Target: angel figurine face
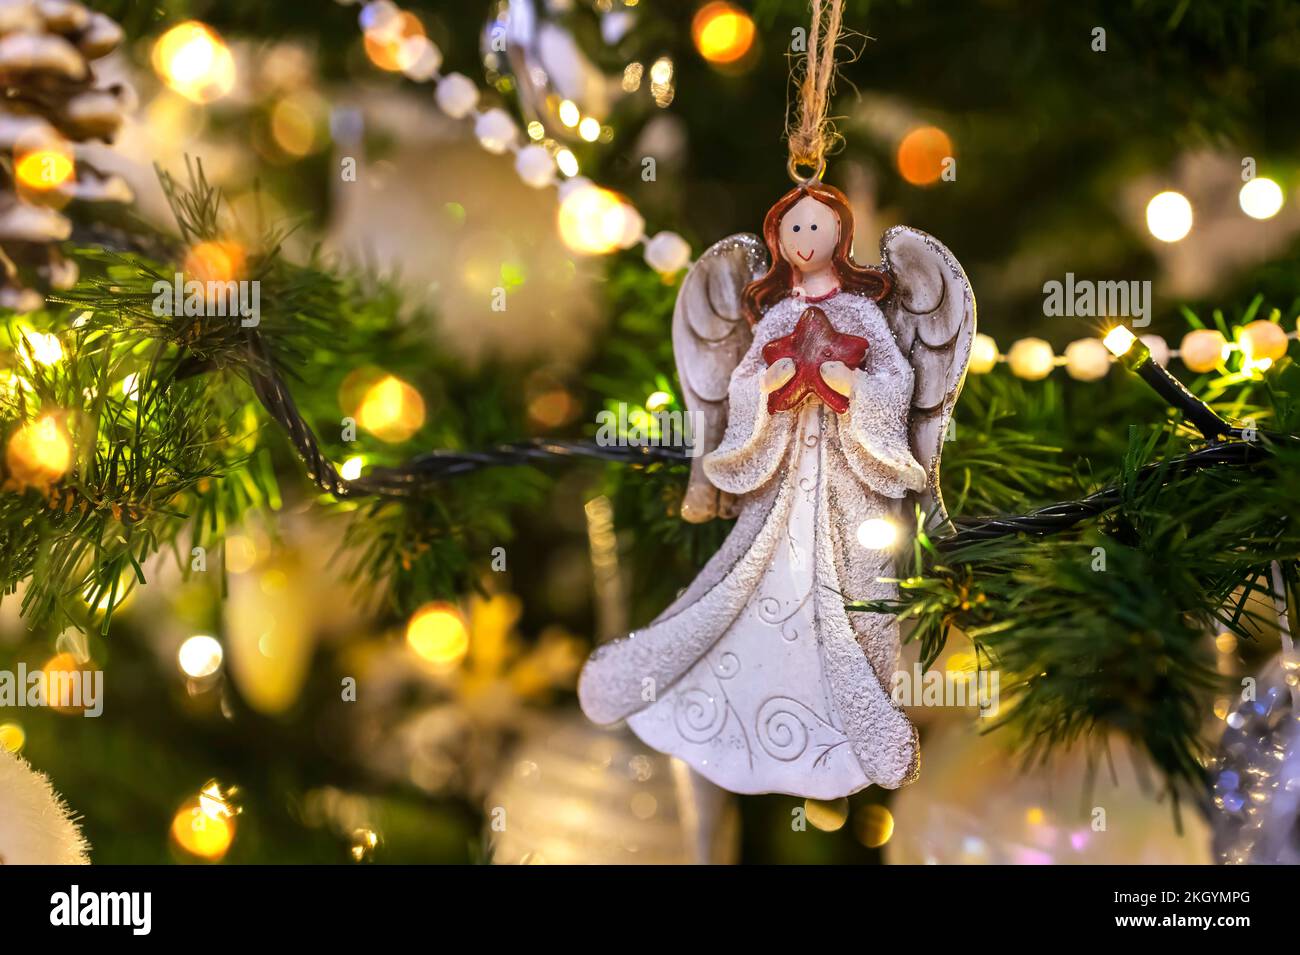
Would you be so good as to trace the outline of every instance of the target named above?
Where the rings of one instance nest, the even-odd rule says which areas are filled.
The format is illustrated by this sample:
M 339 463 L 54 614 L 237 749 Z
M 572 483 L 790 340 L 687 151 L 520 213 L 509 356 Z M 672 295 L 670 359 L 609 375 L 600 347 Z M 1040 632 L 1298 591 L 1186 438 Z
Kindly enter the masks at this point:
M 792 294 L 814 299 L 840 291 L 855 292 L 880 302 L 888 295 L 893 283 L 886 270 L 856 265 L 852 258 L 854 219 L 847 198 L 837 189 L 817 181 L 800 185 L 783 196 L 771 208 L 764 219 L 763 234 L 771 264 L 766 273 L 746 286 L 743 293 L 745 316 L 751 325 L 756 324 L 773 305 Z
M 807 194 L 785 213 L 779 224 L 779 243 L 781 256 L 802 275 L 815 275 L 830 267 L 840 232 L 840 223 L 831 207 Z
M 899 650 L 899 623 L 889 614 L 846 611 L 847 600 L 889 600 L 896 596 L 895 548 L 862 531 L 876 522 L 891 523 L 903 542 L 917 510 L 943 516 L 936 475 L 946 427 L 964 375 L 974 332 L 974 302 L 964 275 L 945 248 L 925 234 L 898 226 L 883 238 L 881 267 L 860 266 L 852 259 L 853 216 L 843 193 L 819 182 L 805 182 L 782 197 L 764 217 L 763 236 L 737 235 L 720 241 L 700 257 L 683 282 L 673 316 L 672 335 L 683 399 L 692 413 L 697 447 L 680 513 L 690 521 L 739 515 L 724 545 L 673 605 L 637 632 L 597 648 L 583 671 L 578 690 L 584 712 L 599 724 L 623 720 L 647 745 L 681 759 L 699 776 L 739 793 L 779 792 L 820 799 L 840 798 L 873 784 L 893 788 L 914 779 L 920 766 L 916 731 L 891 691 Z

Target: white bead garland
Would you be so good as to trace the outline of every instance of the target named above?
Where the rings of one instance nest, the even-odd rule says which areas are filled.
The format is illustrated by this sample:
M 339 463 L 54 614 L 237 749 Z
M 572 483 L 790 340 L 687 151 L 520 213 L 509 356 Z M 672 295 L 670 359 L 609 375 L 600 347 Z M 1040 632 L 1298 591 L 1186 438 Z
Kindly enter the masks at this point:
M 513 145 L 518 134 L 518 129 L 510 115 L 500 108 L 494 107 L 478 115 L 475 122 L 475 134 L 483 148 L 494 154 L 503 154 Z
M 1185 366 L 1191 371 L 1197 373 L 1212 371 L 1221 362 L 1226 342 L 1223 334 L 1216 329 L 1197 329 L 1185 334 L 1180 347 L 1180 355 Z
M 1064 353 L 1066 370 L 1070 377 L 1080 381 L 1095 381 L 1105 377 L 1109 371 L 1111 362 L 1111 355 L 1101 340 L 1095 338 L 1079 339 L 1069 344 Z
M 435 93 L 435 99 L 440 109 L 447 115 L 455 119 L 464 119 L 476 108 L 479 98 L 478 88 L 469 78 L 459 73 L 451 73 L 444 76 L 438 81 Z
M 1007 356 L 1008 363 L 1014 375 L 1029 380 L 1039 380 L 1048 376 L 1054 367 L 1054 356 L 1051 344 L 1040 338 L 1032 337 L 1021 339 L 1014 343 Z
M 642 240 L 645 234 L 645 223 L 644 219 L 635 207 L 624 201 L 623 208 L 623 231 L 619 243 L 619 249 L 629 249 Z
M 973 374 L 984 374 L 993 370 L 999 359 L 998 349 L 995 340 L 987 334 L 978 333 L 973 340 L 968 369 Z
M 1148 348 L 1151 353 L 1153 361 L 1162 366 L 1167 366 L 1170 358 L 1170 350 L 1167 343 L 1159 335 L 1149 335 L 1140 336 L 1140 341 Z
M 690 245 L 679 235 L 670 231 L 661 231 L 647 241 L 644 254 L 645 261 L 652 269 L 664 275 L 673 275 L 689 264 L 691 253 Z
M 1253 321 L 1240 330 L 1239 341 L 1248 358 L 1253 361 L 1267 360 L 1275 361 L 1283 357 L 1287 352 L 1288 340 L 1286 332 L 1278 325 L 1270 321 L 1262 319 Z
M 520 149 L 516 157 L 515 168 L 522 181 L 533 188 L 542 188 L 552 184 L 555 180 L 556 166 L 554 159 L 545 147 L 535 144 L 530 144 Z
M 424 35 L 415 35 L 402 40 L 401 57 L 404 64 L 403 72 L 408 78 L 418 82 L 424 82 L 434 78 L 442 64 L 442 54 L 439 48 Z

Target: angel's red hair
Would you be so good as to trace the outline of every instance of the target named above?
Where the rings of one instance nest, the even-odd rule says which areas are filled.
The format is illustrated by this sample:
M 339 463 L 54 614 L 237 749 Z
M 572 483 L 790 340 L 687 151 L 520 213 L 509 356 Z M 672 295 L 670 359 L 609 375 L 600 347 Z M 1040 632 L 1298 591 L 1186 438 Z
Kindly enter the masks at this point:
M 889 272 L 876 268 L 859 266 L 853 261 L 851 253 L 854 231 L 854 220 L 847 198 L 838 189 L 820 182 L 811 182 L 800 185 L 780 198 L 766 214 L 763 225 L 763 236 L 769 251 L 772 264 L 766 274 L 746 286 L 742 298 L 746 317 L 752 326 L 756 324 L 768 308 L 789 295 L 794 284 L 794 270 L 780 250 L 780 223 L 786 212 L 805 196 L 810 196 L 831 208 L 839 222 L 839 235 L 832 257 L 832 266 L 838 278 L 841 290 L 860 293 L 879 301 L 888 296 L 894 284 Z

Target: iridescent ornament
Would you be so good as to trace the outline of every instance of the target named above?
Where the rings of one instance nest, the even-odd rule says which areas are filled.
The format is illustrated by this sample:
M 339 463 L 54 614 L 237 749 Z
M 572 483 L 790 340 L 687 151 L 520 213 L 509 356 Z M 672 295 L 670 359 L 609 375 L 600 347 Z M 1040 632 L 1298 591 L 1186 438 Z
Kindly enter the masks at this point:
M 485 802 L 486 836 L 494 864 L 634 864 L 735 863 L 739 848 L 738 816 L 733 801 L 676 761 L 649 750 L 626 731 L 595 728 L 572 712 L 537 714 L 517 745 Z
M 1201 817 L 1185 806 L 1178 821 L 1167 799 L 1161 800 L 1150 783 L 1150 766 L 1138 767 L 1136 759 L 1117 739 L 1110 742 L 1111 761 L 1100 755 L 1091 761 L 1080 747 L 1054 754 L 1047 764 L 1025 767 L 1009 746 L 1013 743 L 1005 732 L 981 733 L 974 722 L 936 728 L 925 735 L 924 771 L 917 782 L 901 791 L 890 805 L 894 827 L 886 848 L 886 861 L 892 864 L 992 864 L 996 865 L 1089 864 L 1209 864 L 1209 832 Z
M 1293 697 L 1297 680 L 1297 663 L 1278 656 L 1256 682 L 1230 710 L 1226 718 L 1226 728 L 1210 768 L 1214 807 L 1217 811 L 1212 816 L 1214 855 L 1222 864 L 1295 864 L 1300 862 L 1300 829 L 1296 829 L 1300 811 L 1300 716 Z

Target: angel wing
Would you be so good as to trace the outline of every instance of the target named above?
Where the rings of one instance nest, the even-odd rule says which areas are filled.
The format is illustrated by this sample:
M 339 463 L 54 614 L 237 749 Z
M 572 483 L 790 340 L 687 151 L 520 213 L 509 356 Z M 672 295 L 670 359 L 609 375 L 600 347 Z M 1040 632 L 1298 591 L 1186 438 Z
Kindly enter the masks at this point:
M 976 319 L 974 295 L 963 269 L 945 246 L 927 233 L 901 226 L 888 229 L 881 241 L 882 264 L 894 277 L 896 287 L 884 306 L 885 315 L 900 348 L 913 368 L 915 378 L 909 426 L 911 450 L 928 475 L 927 489 L 921 496 L 921 505 L 931 528 L 948 522 L 939 487 L 939 469 L 941 453 L 951 415 L 965 377 L 975 332 Z
M 688 271 L 676 300 L 672 326 L 672 339 L 683 396 L 690 418 L 693 457 L 688 485 L 681 507 L 681 517 L 690 522 L 704 522 L 720 514 L 730 516 L 732 502 L 709 482 L 702 468 L 702 457 L 717 447 L 724 434 L 728 413 L 728 390 L 731 374 L 752 343 L 752 331 L 743 312 L 742 294 L 746 285 L 767 271 L 767 254 L 759 237 L 745 233 L 724 238 L 710 247 Z

